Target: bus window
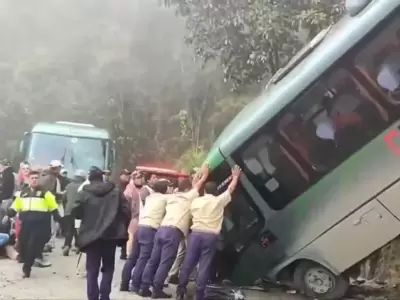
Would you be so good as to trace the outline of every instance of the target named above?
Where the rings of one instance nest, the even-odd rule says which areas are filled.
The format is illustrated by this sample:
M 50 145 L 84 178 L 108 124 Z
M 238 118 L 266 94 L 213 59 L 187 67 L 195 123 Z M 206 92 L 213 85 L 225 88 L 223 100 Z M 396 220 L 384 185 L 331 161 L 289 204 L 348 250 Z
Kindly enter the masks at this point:
M 397 18 L 388 25 L 384 27 L 384 30 L 374 38 L 370 39 L 370 42 L 363 44 L 363 50 L 355 57 L 355 64 L 357 69 L 379 92 L 386 100 L 395 105 L 400 105 L 400 20 L 397 13 Z
M 305 92 L 273 122 L 279 124 L 268 129 L 269 123 L 257 134 L 237 152 L 234 156 L 238 164 L 242 166 L 245 173 L 258 191 L 273 210 L 280 210 L 366 144 L 385 129 L 389 125 L 375 104 L 370 101 L 364 87 L 346 69 L 338 69 L 322 78 Z M 275 136 L 266 132 L 271 132 L 277 128 L 279 135 L 291 143 L 294 149 L 309 163 L 316 174 L 310 179 L 303 174 L 303 169 L 283 146 L 278 143 Z
M 233 156 L 237 163 L 242 167 L 245 174 L 263 198 L 273 210 L 280 210 L 295 198 L 301 194 L 307 186 L 307 177 L 303 176 L 302 171 L 290 155 L 288 151 L 284 148 L 274 139 L 272 135 L 263 134 L 257 137 L 253 137 L 249 142 L 244 145 L 244 150 L 241 149 Z
M 311 185 L 335 168 L 389 126 L 380 111 L 370 100 L 365 92 L 365 88 L 361 86 L 347 70 L 339 69 L 324 77 L 301 96 L 287 111 L 281 119 L 286 119 L 286 122 L 279 122 L 279 131 L 294 147 L 303 157 L 307 154 L 306 158 L 312 165 L 313 169 L 319 174 L 314 181 L 308 184 Z M 302 140 L 302 148 L 307 150 L 302 152 L 295 144 Z M 288 115 L 293 116 L 288 119 Z

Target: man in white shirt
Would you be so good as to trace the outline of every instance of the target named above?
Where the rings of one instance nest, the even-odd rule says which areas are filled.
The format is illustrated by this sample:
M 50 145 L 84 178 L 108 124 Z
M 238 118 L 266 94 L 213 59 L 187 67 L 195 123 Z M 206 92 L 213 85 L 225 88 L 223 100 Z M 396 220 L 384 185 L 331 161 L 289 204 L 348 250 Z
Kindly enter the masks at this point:
M 194 268 L 198 265 L 198 275 L 196 281 L 196 300 L 204 300 L 204 294 L 207 283 L 210 277 L 210 273 L 213 257 L 217 249 L 218 238 L 220 233 L 224 216 L 224 209 L 230 203 L 232 194 L 236 188 L 242 170 L 236 165 L 232 170 L 232 180 L 225 192 L 217 196 L 217 186 L 215 182 L 207 182 L 204 187 L 205 195 L 193 200 L 190 209 L 192 217 L 192 221 L 191 232 L 188 238 L 187 252 L 180 273 L 176 299 L 181 300 L 185 299 L 186 288 L 189 281 L 189 277 Z
M 134 245 L 133 250 L 125 263 L 122 273 L 120 291 L 129 291 L 129 283 L 132 278 L 132 292 L 139 293 L 141 281 L 144 269 L 151 255 L 153 247 L 155 234 L 160 226 L 165 214 L 167 198 L 169 195 L 166 194 L 168 188 L 169 182 L 168 180 L 160 180 L 154 183 L 154 193 L 147 196 L 146 203 L 139 215 L 138 229 L 134 238 Z
M 201 179 L 197 177 L 191 184 L 189 179 L 182 180 L 179 184 L 177 193 L 169 195 L 166 206 L 166 213 L 160 227 L 155 235 L 154 246 L 151 256 L 145 268 L 142 279 L 140 295 L 145 296 L 151 296 L 152 299 L 165 298 L 169 298 L 172 296 L 163 292 L 163 286 L 169 271 L 173 264 L 176 257 L 181 240 L 187 236 L 189 229 L 191 220 L 190 207 L 193 200 L 199 196 L 199 191 L 207 179 L 209 171 L 207 166 L 203 166 Z M 149 289 L 152 284 L 153 292 L 151 293 Z
M 145 205 L 147 197 L 151 194 L 154 193 L 154 185 L 157 181 L 158 179 L 157 175 L 152 173 L 146 173 L 145 176 L 146 184 L 141 188 L 140 192 L 140 196 L 142 203 L 142 205 Z

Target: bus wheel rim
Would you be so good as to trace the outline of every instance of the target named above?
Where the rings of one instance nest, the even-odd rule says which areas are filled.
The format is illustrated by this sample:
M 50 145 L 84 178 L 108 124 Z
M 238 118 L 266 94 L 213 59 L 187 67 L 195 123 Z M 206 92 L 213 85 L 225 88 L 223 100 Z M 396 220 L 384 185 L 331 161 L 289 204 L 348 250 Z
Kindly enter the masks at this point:
M 335 278 L 325 270 L 321 268 L 311 268 L 305 273 L 304 280 L 306 286 L 313 291 L 318 294 L 325 294 L 332 290 L 334 287 Z

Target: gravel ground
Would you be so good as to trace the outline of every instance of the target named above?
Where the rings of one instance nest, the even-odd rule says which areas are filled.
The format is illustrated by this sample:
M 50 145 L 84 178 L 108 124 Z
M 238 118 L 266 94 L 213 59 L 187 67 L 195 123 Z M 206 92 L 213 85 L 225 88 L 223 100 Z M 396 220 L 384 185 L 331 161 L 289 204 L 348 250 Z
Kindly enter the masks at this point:
M 0 300 L 33 299 L 57 299 L 61 300 L 74 299 L 85 299 L 85 280 L 76 276 L 76 269 L 77 255 L 72 255 L 68 257 L 62 257 L 60 249 L 48 256 L 49 260 L 53 263 L 52 267 L 43 269 L 33 268 L 31 278 L 27 279 L 22 279 L 21 274 L 21 265 L 16 262 L 4 259 L 0 261 Z M 268 293 L 252 292 L 245 292 L 246 300 L 266 299 L 271 300 L 304 300 L 305 298 L 297 294 L 289 294 L 282 291 L 272 291 Z M 118 287 L 123 261 L 117 259 L 116 264 L 115 279 L 113 285 L 112 299 L 117 300 L 132 299 L 130 300 L 141 299 L 141 297 L 128 293 L 119 293 Z M 352 299 L 365 299 L 374 300 L 389 299 L 398 300 L 400 297 L 390 298 L 379 296 L 370 297 L 362 295 Z M 168 291 L 174 292 L 173 286 Z

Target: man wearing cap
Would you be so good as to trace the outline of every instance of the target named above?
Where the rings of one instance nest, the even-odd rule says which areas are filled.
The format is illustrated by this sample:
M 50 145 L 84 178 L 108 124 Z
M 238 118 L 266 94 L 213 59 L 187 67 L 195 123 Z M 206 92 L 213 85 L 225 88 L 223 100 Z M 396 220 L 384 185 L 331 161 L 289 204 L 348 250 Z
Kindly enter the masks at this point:
M 82 220 L 77 239 L 77 245 L 82 252 L 86 253 L 87 289 L 87 300 L 96 300 L 100 299 L 109 300 L 112 286 L 112 282 L 115 265 L 115 255 L 117 246 L 121 246 L 127 242 L 127 229 L 130 218 L 129 208 L 126 200 L 121 192 L 117 189 L 113 183 L 103 181 L 103 171 L 96 167 L 90 167 L 88 178 L 90 183 L 84 186 L 73 206 L 71 210 L 71 215 L 75 218 Z M 99 288 L 98 279 L 99 271 L 102 271 L 102 279 Z
M 154 192 L 147 197 L 146 203 L 140 213 L 139 218 L 139 226 L 134 238 L 134 245 L 133 250 L 125 264 L 122 273 L 120 291 L 129 291 L 129 283 L 132 278 L 133 293 L 139 293 L 140 286 L 143 272 L 148 260 L 149 260 L 153 247 L 154 237 L 158 228 L 159 228 L 165 214 L 166 203 L 168 196 L 167 192 L 169 181 L 160 179 L 154 183 Z
M 178 187 L 178 192 L 167 197 L 166 213 L 160 227 L 155 235 L 153 251 L 144 271 L 141 286 L 141 294 L 144 296 L 150 296 L 154 299 L 161 298 L 168 298 L 172 297 L 163 291 L 163 286 L 169 271 L 173 264 L 177 254 L 180 242 L 184 240 L 189 230 L 191 220 L 190 207 L 193 200 L 199 196 L 199 191 L 207 179 L 209 171 L 208 166 L 203 166 L 201 178 L 196 177 L 191 184 L 189 179 L 181 180 Z M 152 284 L 154 292 L 150 293 L 149 289 Z
M 63 166 L 60 160 L 55 160 L 51 161 L 48 169 L 44 172 L 44 176 L 41 176 L 40 183 L 43 189 L 52 193 L 55 197 L 59 207 L 59 211 L 63 218 L 62 197 L 62 187 L 59 178 Z M 55 246 L 55 240 L 57 232 L 57 226 L 53 220 L 51 221 L 52 229 L 50 237 L 49 235 L 49 240 L 44 250 L 50 252 Z
M 75 228 L 75 219 L 71 215 L 71 211 L 74 203 L 78 197 L 78 190 L 81 185 L 86 179 L 86 175 L 87 175 L 86 171 L 82 170 L 77 170 L 74 175 L 72 182 L 67 185 L 65 192 L 63 196 L 63 203 L 65 207 L 65 213 L 64 220 L 63 224 L 65 229 L 65 240 L 63 248 L 63 255 L 67 257 L 72 246 L 72 241 L 74 237 L 76 242 L 76 238 L 77 232 Z
M 3 200 L 12 199 L 13 197 L 14 192 L 15 188 L 15 177 L 14 172 L 11 166 L 11 163 L 6 159 L 4 159 L 4 160 L 0 162 L 0 172 L 1 176 L 0 181 L 0 205 Z

